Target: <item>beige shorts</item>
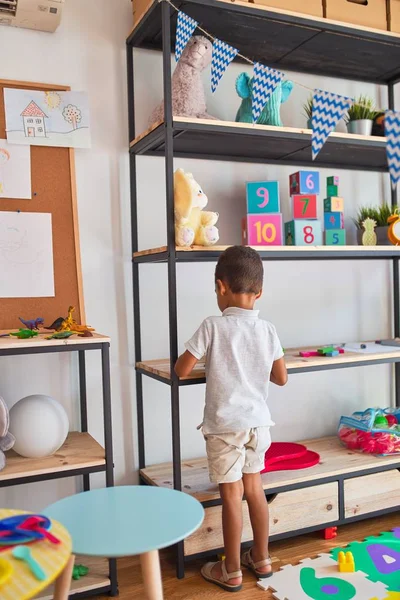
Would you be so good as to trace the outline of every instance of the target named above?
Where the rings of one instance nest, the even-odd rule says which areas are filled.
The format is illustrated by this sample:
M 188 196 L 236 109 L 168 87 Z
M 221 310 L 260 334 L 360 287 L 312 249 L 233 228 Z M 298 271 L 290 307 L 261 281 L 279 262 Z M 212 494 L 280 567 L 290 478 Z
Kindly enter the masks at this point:
M 205 434 L 210 481 L 217 484 L 224 483 L 232 483 L 241 480 L 243 474 L 252 474 L 261 472 L 264 468 L 264 456 L 271 444 L 270 427 L 265 426 L 249 429 L 244 431 L 221 434 Z

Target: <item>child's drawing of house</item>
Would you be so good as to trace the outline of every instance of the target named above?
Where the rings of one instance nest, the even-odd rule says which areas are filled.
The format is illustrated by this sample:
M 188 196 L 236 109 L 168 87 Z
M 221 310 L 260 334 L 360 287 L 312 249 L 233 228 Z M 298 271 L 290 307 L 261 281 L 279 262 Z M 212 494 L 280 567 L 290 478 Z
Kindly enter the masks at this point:
M 34 101 L 31 101 L 21 114 L 23 118 L 25 137 L 46 137 L 45 120 L 47 116 Z

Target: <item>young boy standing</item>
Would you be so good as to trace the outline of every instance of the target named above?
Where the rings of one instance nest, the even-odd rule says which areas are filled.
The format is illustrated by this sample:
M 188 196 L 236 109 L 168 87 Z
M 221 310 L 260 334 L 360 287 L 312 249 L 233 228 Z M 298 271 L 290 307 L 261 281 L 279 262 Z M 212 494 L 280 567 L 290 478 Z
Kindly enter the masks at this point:
M 268 549 L 269 527 L 269 514 L 260 473 L 264 466 L 264 456 L 271 443 L 269 427 L 273 425 L 267 403 L 269 380 L 282 387 L 287 381 L 287 372 L 280 343 L 274 325 L 258 318 L 259 311 L 253 309 L 256 300 L 261 297 L 263 282 L 263 266 L 259 254 L 249 247 L 233 246 L 221 254 L 215 270 L 215 282 L 218 306 L 222 313 L 221 317 L 210 317 L 205 320 L 189 342 L 185 343 L 186 351 L 178 359 L 174 370 L 181 377 L 189 375 L 198 361 L 205 356 L 206 362 L 206 399 L 203 427 L 211 482 L 219 484 L 222 503 L 222 524 L 226 558 L 224 562 L 208 563 L 202 568 L 202 577 L 228 591 L 239 591 L 242 586 L 241 565 L 253 572 L 257 578 L 268 578 L 272 573 Z M 248 504 L 254 540 L 253 548 L 240 557 L 240 549 L 242 530 L 242 506 L 243 494 Z

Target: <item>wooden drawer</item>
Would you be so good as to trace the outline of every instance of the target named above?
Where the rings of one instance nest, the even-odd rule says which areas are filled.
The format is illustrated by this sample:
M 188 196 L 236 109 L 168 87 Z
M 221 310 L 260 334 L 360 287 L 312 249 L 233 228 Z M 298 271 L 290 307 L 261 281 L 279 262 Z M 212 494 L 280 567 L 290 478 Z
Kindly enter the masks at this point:
M 304 0 L 249 0 L 256 5 L 262 5 L 266 7 L 276 8 L 320 17 L 323 17 L 323 5 L 322 0 L 309 0 L 305 3 Z
M 396 33 L 400 33 L 400 0 L 390 0 L 389 19 L 389 30 Z
M 326 17 L 333 20 L 346 22 L 352 24 L 370 27 L 372 28 L 386 30 L 388 25 L 387 20 L 387 15 L 386 0 L 368 0 L 368 2 L 361 3 L 359 0 L 327 0 L 326 5 Z
M 380 510 L 400 506 L 400 472 L 397 469 L 388 471 L 354 478 L 344 481 L 345 517 L 347 518 L 370 513 Z
M 270 534 L 274 535 L 298 529 L 321 525 L 337 520 L 339 516 L 338 507 L 338 484 L 333 482 L 301 490 L 295 490 L 278 494 L 270 504 Z M 223 542 L 221 518 L 222 506 L 216 506 L 205 509 L 205 517 L 202 527 L 184 542 L 185 555 L 195 554 L 223 547 Z M 243 529 L 242 542 L 252 541 L 252 533 L 247 503 L 243 501 Z

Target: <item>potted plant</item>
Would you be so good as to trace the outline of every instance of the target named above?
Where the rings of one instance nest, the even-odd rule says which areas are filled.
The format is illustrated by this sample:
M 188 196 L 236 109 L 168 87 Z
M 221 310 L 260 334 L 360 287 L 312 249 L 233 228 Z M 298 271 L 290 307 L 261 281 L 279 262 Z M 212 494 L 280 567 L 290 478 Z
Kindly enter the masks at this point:
M 307 100 L 303 105 L 303 115 L 306 117 L 307 121 L 307 127 L 308 129 L 312 129 L 312 114 L 313 98 L 312 94 L 310 94 Z
M 347 116 L 345 119 L 347 126 L 348 133 L 363 135 L 371 135 L 374 120 L 379 113 L 375 110 L 374 101 L 366 95 L 360 95 L 355 101 L 353 105 L 348 109 Z
M 362 240 L 363 230 L 362 223 L 368 218 L 369 218 L 375 221 L 377 225 L 375 231 L 377 238 L 377 245 L 390 245 L 391 243 L 388 238 L 388 218 L 392 215 L 396 208 L 385 203 L 378 207 L 360 207 L 357 214 L 357 217 L 353 220 L 357 228 L 357 241 L 359 245 L 362 245 Z

